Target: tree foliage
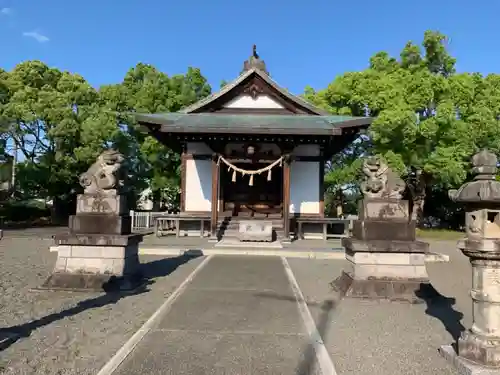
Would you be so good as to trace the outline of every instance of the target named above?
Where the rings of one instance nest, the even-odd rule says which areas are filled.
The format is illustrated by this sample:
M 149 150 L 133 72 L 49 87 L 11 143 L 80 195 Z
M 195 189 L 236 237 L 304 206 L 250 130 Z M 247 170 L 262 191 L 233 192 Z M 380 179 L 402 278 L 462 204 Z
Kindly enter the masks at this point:
M 70 201 L 75 192 L 79 191 L 78 176 L 87 169 L 103 149 L 114 146 L 125 154 L 132 170 L 133 182 L 138 191 L 150 184 L 155 194 L 178 184 L 179 156 L 139 130 L 130 112 L 165 112 L 176 111 L 209 94 L 211 90 L 199 69 L 189 68 L 186 74 L 169 77 L 152 66 L 144 64 L 139 64 L 127 72 L 122 83 L 104 86 L 98 90 L 94 88 L 81 76 L 49 67 L 40 61 L 29 61 L 18 64 L 11 72 L 0 70 L 0 136 L 5 142 L 1 143 L 3 148 L 7 141 L 16 145 L 20 155 L 20 162 L 17 169 L 17 188 L 23 195 L 52 200 L 56 204 Z
M 447 50 L 446 37 L 438 32 L 426 31 L 421 47 L 408 41 L 397 59 L 384 52 L 377 53 L 370 60 L 368 69 L 358 72 L 350 72 L 338 77 L 324 90 L 316 92 L 307 87 L 305 97 L 333 113 L 361 116 L 369 115 L 376 117 L 369 133 L 371 141 L 363 152 L 382 155 L 393 168 L 406 178 L 416 173 L 421 187 L 419 193 L 421 205 L 419 209 L 422 215 L 425 192 L 435 185 L 445 188 L 461 184 L 467 176 L 471 157 L 479 148 L 487 147 L 496 152 L 500 152 L 499 118 L 500 76 L 494 74 L 484 77 L 477 73 L 455 73 L 455 60 Z M 332 185 L 343 186 L 348 178 L 354 178 L 351 171 L 357 168 L 360 159 L 347 157 L 340 171 L 333 170 L 325 177 Z
M 486 147 L 500 154 L 500 75 L 456 72 L 456 59 L 448 52 L 446 35 L 427 30 L 420 45 L 408 41 L 396 58 L 381 50 L 370 58 L 366 69 L 338 76 L 322 91 L 307 87 L 302 97 L 332 114 L 375 117 L 374 121 L 368 132 L 331 159 L 325 166 L 325 183 L 329 213 L 333 213 L 338 202 L 348 196 L 352 203 L 359 194 L 360 166 L 364 157 L 371 154 L 379 154 L 409 182 L 412 200 L 421 220 L 424 213 L 456 225 L 461 212 L 446 199 L 446 189 L 460 185 L 468 176 L 471 156 L 479 149 Z M 20 62 L 12 71 L 0 70 L 0 158 L 2 183 L 12 172 L 10 146 L 15 145 L 21 157 L 17 168 L 16 189 L 19 195 L 53 200 L 56 206 L 69 203 L 79 189 L 78 177 L 94 160 L 103 149 L 112 146 L 124 153 L 130 168 L 135 195 L 150 186 L 155 201 L 168 200 L 175 203 L 179 194 L 180 156 L 143 132 L 134 121 L 133 112 L 157 113 L 177 111 L 210 94 L 212 90 L 198 68 L 188 68 L 185 74 L 170 76 L 151 65 L 140 63 L 130 69 L 120 83 L 94 88 L 80 75 L 52 68 L 39 61 Z M 220 88 L 228 83 L 222 80 Z
M 197 101 L 210 94 L 212 90 L 198 68 L 188 68 L 187 73 L 183 75 L 176 75 L 171 77 L 150 65 L 140 63 L 127 72 L 122 83 L 101 88 L 100 93 L 109 110 L 122 114 L 117 118 L 117 123 L 123 130 L 121 146 L 121 150 L 127 155 L 134 166 L 133 171 L 137 186 L 144 188 L 148 185 L 151 189 L 154 201 L 157 202 L 162 199 L 178 199 L 180 183 L 180 156 L 152 137 L 147 135 L 139 129 L 130 113 L 134 112 L 151 113 L 174 112 Z

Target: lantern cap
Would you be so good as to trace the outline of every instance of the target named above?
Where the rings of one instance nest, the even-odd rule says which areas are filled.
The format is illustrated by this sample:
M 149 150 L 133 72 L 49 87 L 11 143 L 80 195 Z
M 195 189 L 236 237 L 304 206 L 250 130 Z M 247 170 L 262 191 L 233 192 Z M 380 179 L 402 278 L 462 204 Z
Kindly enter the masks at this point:
M 476 203 L 480 202 L 485 203 L 493 203 L 500 204 L 500 182 L 496 181 L 497 165 L 498 160 L 496 155 L 485 148 L 477 153 L 472 158 L 472 172 L 474 176 L 473 181 L 465 183 L 457 190 L 449 190 L 449 198 L 456 202 L 467 203 Z

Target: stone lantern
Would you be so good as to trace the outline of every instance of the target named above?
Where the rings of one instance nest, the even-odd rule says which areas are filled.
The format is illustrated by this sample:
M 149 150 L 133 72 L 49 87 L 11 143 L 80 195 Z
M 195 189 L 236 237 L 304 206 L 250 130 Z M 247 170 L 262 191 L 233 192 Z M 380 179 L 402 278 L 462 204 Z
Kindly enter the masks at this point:
M 486 367 L 496 367 L 495 373 L 500 373 L 500 182 L 496 181 L 497 163 L 497 156 L 485 149 L 472 157 L 474 180 L 463 185 L 457 190 L 450 190 L 449 195 L 453 201 L 463 203 L 465 207 L 466 238 L 458 242 L 458 247 L 470 260 L 472 268 L 472 289 L 470 293 L 473 307 L 473 323 L 471 328 L 463 333 L 458 340 L 458 354 L 449 346 L 441 346 L 441 353 L 459 367 L 469 369 L 469 373 L 474 373 L 476 369 L 483 375 Z

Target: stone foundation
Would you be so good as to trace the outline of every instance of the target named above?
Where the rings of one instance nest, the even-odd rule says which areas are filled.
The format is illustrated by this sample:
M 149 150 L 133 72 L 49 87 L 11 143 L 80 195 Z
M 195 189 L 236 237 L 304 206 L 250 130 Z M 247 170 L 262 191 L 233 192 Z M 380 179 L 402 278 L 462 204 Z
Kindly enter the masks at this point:
M 412 303 L 419 303 L 428 298 L 433 298 L 439 295 L 430 284 L 425 262 L 428 249 L 428 243 L 413 241 L 363 241 L 350 238 L 342 240 L 346 250 L 346 258 L 348 265 L 342 275 L 332 282 L 332 287 L 344 296 L 357 298 L 380 299 L 385 299 L 397 301 L 406 301 Z
M 238 237 L 240 241 L 245 242 L 273 242 L 273 232 L 272 221 L 252 220 L 247 220 L 245 221 L 240 221 L 239 226 Z
M 439 353 L 456 369 L 458 374 L 469 375 L 500 375 L 500 369 L 496 367 L 487 367 L 471 361 L 458 355 L 452 345 L 444 345 L 439 348 Z
M 459 356 L 479 364 L 486 366 L 496 367 L 500 371 L 500 340 L 496 337 L 491 337 L 479 335 L 469 330 L 462 333 L 461 337 L 458 340 L 458 352 Z
M 352 274 L 343 271 L 341 276 L 332 282 L 331 287 L 343 296 L 355 298 L 376 299 L 384 299 L 392 301 L 397 301 L 408 302 L 413 304 L 426 302 L 424 301 L 428 299 L 435 298 L 440 295 L 432 286 L 427 278 L 417 279 L 376 278 L 360 279 L 355 279 Z
M 115 236 L 64 235 L 60 238 L 56 237 L 58 256 L 52 274 L 41 287 L 45 289 L 88 290 L 126 290 L 136 288 L 140 282 L 141 278 L 139 271 L 138 245 L 143 235 Z M 104 242 L 101 246 L 100 242 Z
M 87 214 L 79 214 L 70 216 L 68 225 L 71 232 L 77 233 L 94 234 L 102 234 L 104 228 L 106 228 L 106 234 L 127 235 L 131 233 L 131 216 L 120 216 L 96 213 L 89 213 Z
M 395 253 L 360 253 L 362 252 L 349 255 L 346 252 L 346 258 L 349 262 L 347 273 L 355 275 L 357 280 L 366 280 L 375 278 L 384 279 L 388 278 L 397 280 L 401 279 L 410 280 L 427 280 L 428 276 L 425 263 L 425 254 Z

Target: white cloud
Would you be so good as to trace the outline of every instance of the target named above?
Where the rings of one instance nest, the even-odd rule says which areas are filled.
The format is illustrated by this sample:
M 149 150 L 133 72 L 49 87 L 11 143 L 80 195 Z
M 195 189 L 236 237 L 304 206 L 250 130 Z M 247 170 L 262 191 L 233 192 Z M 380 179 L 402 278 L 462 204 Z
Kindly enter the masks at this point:
M 36 31 L 32 31 L 30 32 L 25 32 L 24 31 L 23 36 L 29 37 L 34 39 L 38 42 L 40 43 L 44 43 L 50 41 L 49 37 L 40 33 Z
M 13 12 L 11 8 L 5 7 L 0 9 L 0 14 L 7 16 L 12 15 Z

